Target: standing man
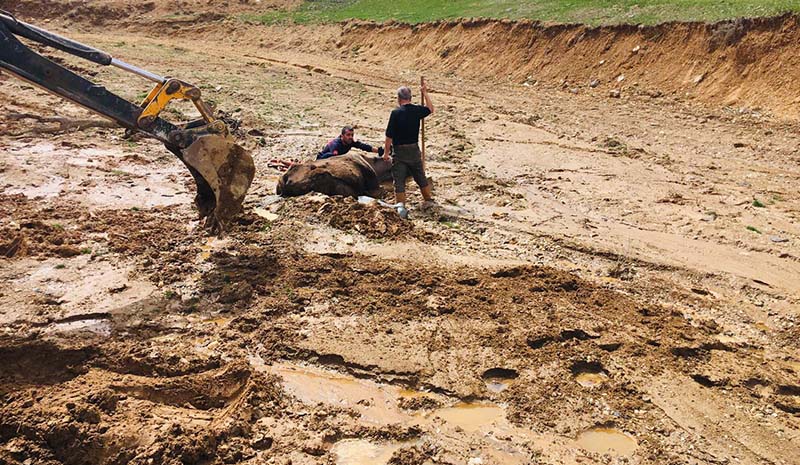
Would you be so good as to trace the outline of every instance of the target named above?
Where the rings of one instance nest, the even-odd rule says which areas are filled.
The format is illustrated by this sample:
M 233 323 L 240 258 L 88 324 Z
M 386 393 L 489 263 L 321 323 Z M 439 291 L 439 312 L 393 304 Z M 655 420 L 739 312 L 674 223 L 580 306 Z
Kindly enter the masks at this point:
M 406 200 L 405 187 L 406 178 L 411 175 L 421 190 L 422 195 L 425 200 L 424 207 L 433 203 L 431 189 L 424 171 L 419 144 L 420 121 L 435 111 L 428 94 L 426 85 L 423 79 L 421 87 L 424 105 L 416 105 L 411 103 L 412 95 L 410 88 L 403 86 L 397 90 L 398 107 L 394 109 L 391 113 L 387 127 L 383 158 L 388 162 L 390 153 L 392 153 L 392 173 L 395 190 L 395 202 L 405 205 Z
M 328 142 L 322 150 L 317 155 L 316 159 L 318 160 L 346 154 L 350 149 L 354 147 L 367 152 L 377 153 L 382 156 L 383 152 L 383 148 L 374 148 L 370 145 L 358 141 L 354 141 L 354 128 L 348 125 L 343 127 L 340 136 Z

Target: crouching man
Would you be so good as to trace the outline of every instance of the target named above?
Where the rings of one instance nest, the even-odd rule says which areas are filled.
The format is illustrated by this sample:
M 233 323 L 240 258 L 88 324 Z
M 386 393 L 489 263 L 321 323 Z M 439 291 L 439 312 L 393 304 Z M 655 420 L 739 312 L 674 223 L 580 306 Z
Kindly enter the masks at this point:
M 383 154 L 383 148 L 374 148 L 370 145 L 354 140 L 354 128 L 351 126 L 346 126 L 342 128 L 340 136 L 328 142 L 322 150 L 318 154 L 316 158 L 318 160 L 346 154 L 354 147 L 367 152 L 377 153 L 382 156 Z

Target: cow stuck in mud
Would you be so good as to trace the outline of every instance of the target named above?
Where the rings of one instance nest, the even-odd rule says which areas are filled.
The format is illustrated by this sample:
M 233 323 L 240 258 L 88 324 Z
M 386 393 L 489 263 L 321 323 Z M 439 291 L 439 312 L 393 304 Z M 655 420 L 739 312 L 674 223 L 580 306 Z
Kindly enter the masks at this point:
M 328 195 L 336 195 L 356 197 L 376 190 L 380 183 L 391 178 L 391 162 L 384 161 L 381 157 L 367 156 L 356 154 L 347 154 L 326 159 L 310 161 L 291 167 L 279 180 L 276 189 L 277 194 L 285 197 L 298 196 L 312 192 L 316 192 Z

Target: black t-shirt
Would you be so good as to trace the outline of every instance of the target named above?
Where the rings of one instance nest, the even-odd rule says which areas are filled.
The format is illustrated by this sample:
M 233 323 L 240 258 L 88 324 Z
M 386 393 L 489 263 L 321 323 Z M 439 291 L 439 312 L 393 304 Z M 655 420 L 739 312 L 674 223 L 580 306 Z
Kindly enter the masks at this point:
M 418 139 L 420 126 L 420 121 L 431 113 L 430 109 L 424 106 L 409 103 L 392 110 L 386 131 L 386 136 L 391 138 L 394 146 L 418 143 Z

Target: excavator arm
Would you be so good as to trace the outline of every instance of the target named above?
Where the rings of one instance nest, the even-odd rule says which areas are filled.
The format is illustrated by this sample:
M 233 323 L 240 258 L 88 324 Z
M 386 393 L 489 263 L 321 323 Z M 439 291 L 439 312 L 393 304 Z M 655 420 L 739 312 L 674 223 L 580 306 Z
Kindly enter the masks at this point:
M 179 80 L 162 77 L 119 60 L 104 52 L 25 23 L 4 12 L 0 12 L 0 68 L 22 79 L 117 122 L 120 126 L 143 133 L 160 141 L 187 166 L 197 186 L 195 201 L 201 217 L 212 230 L 221 231 L 240 210 L 245 195 L 253 179 L 255 170 L 252 158 L 242 147 L 234 143 L 224 122 L 214 118 L 212 112 L 201 98 L 199 88 Z M 105 88 L 40 55 L 19 40 L 17 36 L 44 44 L 104 66 L 111 65 L 153 81 L 155 85 L 141 104 L 137 105 L 111 92 Z M 175 99 L 192 101 L 202 118 L 187 124 L 176 125 L 158 116 L 170 101 Z

